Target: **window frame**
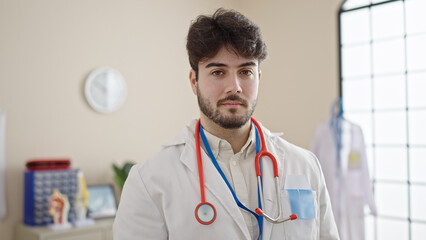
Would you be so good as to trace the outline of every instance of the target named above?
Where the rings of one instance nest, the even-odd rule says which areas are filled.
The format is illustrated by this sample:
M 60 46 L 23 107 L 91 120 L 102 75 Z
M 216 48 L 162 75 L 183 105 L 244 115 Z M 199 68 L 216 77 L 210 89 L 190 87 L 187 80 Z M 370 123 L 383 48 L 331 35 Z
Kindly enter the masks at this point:
M 413 219 L 411 214 L 412 208 L 412 187 L 426 187 L 426 182 L 415 182 L 411 181 L 410 169 L 411 151 L 413 148 L 426 149 L 426 144 L 410 144 L 410 115 L 415 111 L 426 112 L 426 106 L 420 108 L 420 109 L 409 107 L 408 102 L 408 75 L 412 73 L 407 68 L 407 29 L 406 24 L 407 14 L 405 4 L 408 0 L 391 0 L 374 3 L 370 1 L 370 3 L 362 6 L 358 6 L 351 8 L 345 9 L 345 5 L 348 1 L 343 2 L 338 12 L 338 42 L 339 46 L 338 50 L 339 58 L 339 98 L 340 96 L 344 116 L 349 115 L 354 112 L 371 114 L 371 144 L 367 147 L 371 148 L 370 163 L 370 176 L 372 180 L 374 196 L 376 193 L 376 187 L 381 184 L 398 185 L 404 184 L 407 188 L 407 217 L 397 217 L 384 215 L 378 212 L 376 216 L 372 216 L 373 226 L 368 226 L 373 228 L 374 240 L 381 240 L 378 236 L 378 219 L 402 221 L 406 222 L 408 226 L 408 234 L 407 239 L 412 240 L 413 224 L 419 224 L 423 225 L 422 229 L 426 227 L 426 220 Z M 376 130 L 375 121 L 378 113 L 384 112 L 384 109 L 379 110 L 375 109 L 374 100 L 374 82 L 378 77 L 374 75 L 373 66 L 373 52 L 372 13 L 373 8 L 387 4 L 395 3 L 396 2 L 402 2 L 403 10 L 403 30 L 404 52 L 404 70 L 403 74 L 405 83 L 405 106 L 397 111 L 403 111 L 405 115 L 405 129 L 406 135 L 405 144 L 389 145 L 379 144 L 374 140 L 378 137 L 374 135 Z M 344 46 L 342 42 L 342 16 L 346 13 L 356 11 L 365 10 L 366 8 L 369 12 L 369 30 L 370 32 L 368 44 L 370 48 L 370 83 L 372 88 L 371 93 L 371 109 L 359 110 L 346 110 L 345 105 L 345 97 L 346 95 L 344 85 L 346 80 L 343 71 L 343 63 L 344 59 L 342 54 Z M 406 154 L 406 181 L 398 181 L 390 179 L 377 179 L 377 149 L 386 147 L 392 148 L 399 147 L 404 147 Z M 396 109 L 389 109 L 390 113 Z M 375 204 L 380 205 L 377 199 Z M 424 71 L 426 74 L 426 66 Z

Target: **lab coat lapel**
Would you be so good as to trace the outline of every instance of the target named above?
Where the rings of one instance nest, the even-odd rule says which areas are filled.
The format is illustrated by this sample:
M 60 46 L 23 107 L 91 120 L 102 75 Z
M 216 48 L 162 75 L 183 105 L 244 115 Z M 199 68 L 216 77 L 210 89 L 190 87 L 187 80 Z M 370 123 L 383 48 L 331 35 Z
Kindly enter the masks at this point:
M 237 205 L 229 189 L 217 170 L 206 153 L 203 150 L 201 151 L 204 176 L 206 201 L 215 205 L 215 202 L 219 202 L 223 208 L 232 218 L 239 227 L 246 239 L 250 239 L 250 235 L 249 233 L 240 209 Z M 195 144 L 194 131 L 186 131 L 186 142 L 180 158 L 181 162 L 189 169 L 198 190 L 199 188 L 199 182 L 198 169 Z M 220 221 L 220 216 L 221 212 L 218 212 L 216 221 Z

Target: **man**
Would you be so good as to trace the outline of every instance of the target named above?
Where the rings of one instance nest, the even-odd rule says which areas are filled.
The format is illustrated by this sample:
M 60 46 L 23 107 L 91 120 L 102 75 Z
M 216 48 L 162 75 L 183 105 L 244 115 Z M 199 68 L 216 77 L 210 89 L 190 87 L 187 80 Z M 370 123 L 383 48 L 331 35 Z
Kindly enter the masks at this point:
M 261 74 L 259 63 L 266 58 L 267 52 L 258 27 L 238 12 L 219 9 L 211 16 L 199 16 L 189 29 L 187 40 L 187 47 L 191 69 L 189 78 L 193 92 L 197 95 L 200 112 L 200 126 L 196 131 L 197 119 L 193 121 L 158 153 L 149 159 L 133 167 L 125 184 L 114 226 L 114 240 L 149 239 L 338 239 L 329 199 L 320 167 L 316 158 L 313 154 L 288 143 L 262 126 L 255 128 L 250 119 L 255 108 Z M 260 134 L 265 135 L 266 146 L 277 160 L 277 169 L 280 176 L 277 191 L 274 184 L 273 165 L 269 157 L 263 157 L 261 162 L 262 184 L 263 191 L 258 190 L 255 167 L 255 155 L 258 150 L 256 145 L 260 145 Z M 276 224 L 270 222 L 254 212 L 257 207 L 273 218 L 278 216 L 280 202 L 283 220 L 295 212 L 298 216 L 297 220 Z M 202 141 L 198 146 L 199 139 L 201 135 Z M 245 206 L 240 208 L 237 202 Z M 205 205 L 199 210 L 198 205 Z

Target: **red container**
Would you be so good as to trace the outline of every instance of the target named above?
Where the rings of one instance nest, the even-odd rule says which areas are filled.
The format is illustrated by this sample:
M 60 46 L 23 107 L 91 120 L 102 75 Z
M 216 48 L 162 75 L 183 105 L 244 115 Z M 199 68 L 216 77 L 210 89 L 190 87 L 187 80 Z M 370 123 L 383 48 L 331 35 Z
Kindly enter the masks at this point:
M 35 159 L 27 161 L 26 166 L 28 171 L 48 170 L 70 169 L 71 162 L 70 159 L 69 159 L 63 158 L 65 159 Z

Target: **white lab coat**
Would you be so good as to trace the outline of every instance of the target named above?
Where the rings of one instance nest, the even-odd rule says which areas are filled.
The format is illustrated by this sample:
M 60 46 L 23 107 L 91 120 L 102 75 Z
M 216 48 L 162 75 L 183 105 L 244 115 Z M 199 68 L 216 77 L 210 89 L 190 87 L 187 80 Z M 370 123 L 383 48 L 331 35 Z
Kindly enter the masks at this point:
M 162 150 L 147 160 L 134 166 L 131 171 L 125 183 L 113 228 L 114 240 L 155 239 L 185 240 L 192 239 L 250 239 L 250 235 L 240 209 L 235 202 L 228 188 L 217 171 L 206 153 L 202 151 L 206 201 L 211 203 L 215 206 L 217 213 L 217 219 L 210 225 L 201 225 L 195 218 L 195 208 L 200 202 L 200 190 L 194 134 L 195 120 L 190 125 L 164 146 Z M 283 188 L 287 174 L 301 174 L 305 176 L 312 188 L 314 197 L 316 218 L 312 220 L 297 220 L 280 224 L 272 224 L 264 220 L 263 239 L 307 239 L 311 240 L 320 239 L 338 239 L 337 229 L 334 221 L 328 193 L 318 161 L 312 153 L 295 146 L 283 140 L 276 134 L 271 134 L 268 129 L 263 128 L 268 149 L 277 158 L 279 167 L 281 196 L 284 216 L 289 216 L 291 212 L 287 192 Z M 265 159 L 262 163 L 263 181 L 265 204 L 264 211 L 274 217 L 278 214 L 271 161 Z
M 361 240 L 365 239 L 364 215 L 364 206 L 368 205 L 372 214 L 376 214 L 376 207 L 374 201 L 371 182 L 369 176 L 364 140 L 362 131 L 360 127 L 342 118 L 339 118 L 342 124 L 342 145 L 340 153 L 341 165 L 340 169 L 338 168 L 336 151 L 337 151 L 336 141 L 329 121 L 322 122 L 317 125 L 311 147 L 311 149 L 320 161 L 330 195 L 334 215 L 341 239 L 344 240 Z

